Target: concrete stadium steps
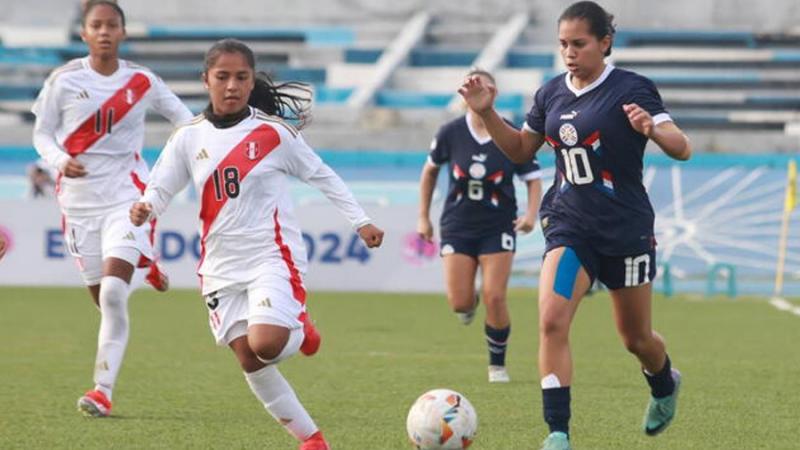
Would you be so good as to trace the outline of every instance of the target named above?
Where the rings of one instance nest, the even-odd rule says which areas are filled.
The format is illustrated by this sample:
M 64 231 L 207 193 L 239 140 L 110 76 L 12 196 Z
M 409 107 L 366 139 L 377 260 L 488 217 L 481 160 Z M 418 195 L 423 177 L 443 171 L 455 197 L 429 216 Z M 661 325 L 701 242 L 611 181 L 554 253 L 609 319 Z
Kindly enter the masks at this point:
M 697 89 L 681 89 L 668 88 L 660 90 L 662 98 L 669 108 L 684 108 L 717 109 L 734 110 L 749 109 L 782 110 L 800 110 L 800 92 L 793 90 L 737 90 L 733 89 L 721 90 L 711 90 L 703 88 Z
M 622 67 L 629 66 L 702 67 L 748 68 L 755 67 L 777 68 L 782 67 L 800 67 L 800 45 L 791 49 L 736 49 L 714 48 L 689 48 L 673 47 L 661 48 L 655 47 L 633 48 L 614 48 L 611 58 L 615 65 Z

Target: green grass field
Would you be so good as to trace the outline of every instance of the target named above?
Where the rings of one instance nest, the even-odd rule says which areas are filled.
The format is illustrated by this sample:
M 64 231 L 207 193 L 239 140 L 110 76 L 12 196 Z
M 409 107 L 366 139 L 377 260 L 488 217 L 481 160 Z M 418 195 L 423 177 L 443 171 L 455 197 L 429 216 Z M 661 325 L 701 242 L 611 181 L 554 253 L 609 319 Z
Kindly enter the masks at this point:
M 132 333 L 126 360 L 114 396 L 114 417 L 100 420 L 85 419 L 74 409 L 77 398 L 90 387 L 99 317 L 83 289 L 1 288 L 0 295 L 0 449 L 102 448 L 295 449 L 297 444 L 273 421 L 251 394 L 230 350 L 214 346 L 206 321 L 205 305 L 193 291 L 174 291 L 164 296 L 140 289 L 131 300 Z M 479 415 L 478 436 L 473 448 L 488 450 L 536 449 L 547 432 L 541 417 L 540 396 L 535 361 L 537 343 L 535 292 L 513 290 L 509 300 L 513 325 L 508 361 L 512 384 L 490 386 L 486 380 L 486 353 L 480 319 L 467 328 L 459 324 L 440 296 L 312 293 L 308 304 L 325 340 L 319 354 L 311 358 L 295 356 L 280 367 L 336 450 L 409 449 L 404 427 L 407 410 L 418 395 L 433 387 L 449 387 L 469 397 Z M 670 430 L 655 439 L 644 436 L 639 427 L 649 392 L 633 357 L 626 353 L 615 334 L 607 295 L 600 293 L 586 299 L 571 332 L 576 369 L 573 397 L 572 441 L 576 449 L 797 449 L 800 402 L 800 317 L 778 311 L 761 300 L 656 299 L 655 326 L 666 338 L 675 365 L 685 374 L 678 418 Z

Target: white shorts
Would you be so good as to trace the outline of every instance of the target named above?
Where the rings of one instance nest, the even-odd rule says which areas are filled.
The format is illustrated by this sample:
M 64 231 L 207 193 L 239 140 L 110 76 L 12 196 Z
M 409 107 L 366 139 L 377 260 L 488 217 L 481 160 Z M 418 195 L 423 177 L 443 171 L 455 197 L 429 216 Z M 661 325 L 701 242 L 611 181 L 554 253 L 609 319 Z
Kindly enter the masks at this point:
M 249 283 L 239 283 L 228 286 L 204 296 L 209 313 L 209 324 L 217 345 L 227 345 L 235 339 L 246 335 L 248 326 L 256 324 L 266 324 L 284 327 L 291 330 L 302 329 L 303 325 L 299 317 L 305 310 L 305 304 L 294 297 L 290 281 L 279 275 L 263 275 Z
M 82 217 L 64 217 L 64 225 L 65 245 L 70 254 L 75 257 L 82 277 L 86 285 L 92 286 L 100 283 L 102 276 L 102 261 L 108 258 L 113 257 L 125 260 L 136 267 L 140 265 L 142 256 L 147 260 L 153 260 L 153 247 L 151 241 L 151 224 L 147 223 L 139 227 L 132 224 L 129 217 L 129 206 L 125 205 L 100 216 Z

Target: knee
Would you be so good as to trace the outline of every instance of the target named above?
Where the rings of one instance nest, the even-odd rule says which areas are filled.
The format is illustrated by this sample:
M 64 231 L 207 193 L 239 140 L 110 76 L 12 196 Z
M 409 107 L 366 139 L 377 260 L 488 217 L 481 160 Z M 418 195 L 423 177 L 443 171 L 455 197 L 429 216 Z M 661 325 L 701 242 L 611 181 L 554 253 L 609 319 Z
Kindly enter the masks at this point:
M 286 341 L 279 339 L 267 339 L 249 343 L 252 349 L 257 358 L 263 362 L 268 362 L 278 358 L 286 345 Z
M 453 312 L 462 313 L 466 313 L 472 311 L 475 301 L 474 293 L 468 294 L 466 295 L 462 294 L 458 294 L 448 293 L 448 301 L 452 308 Z
M 550 340 L 557 339 L 567 339 L 569 332 L 569 325 L 562 320 L 544 317 L 540 321 L 540 329 L 539 333 L 541 338 Z
M 635 355 L 639 355 L 644 353 L 650 344 L 650 339 L 646 336 L 639 335 L 635 336 L 623 336 L 623 343 L 627 351 Z
M 552 315 L 545 314 L 540 318 L 539 329 L 540 338 L 549 340 L 558 339 L 566 340 L 568 338 L 569 330 L 569 322 L 563 318 Z
M 506 299 L 506 295 L 502 292 L 496 292 L 492 291 L 490 292 L 484 292 L 482 300 L 483 300 L 488 308 L 492 309 L 505 307 Z
M 540 302 L 539 330 L 540 338 L 551 340 L 556 339 L 567 340 L 570 328 L 571 318 L 567 311 L 563 311 L 558 308 L 551 308 L 543 307 L 543 305 L 553 305 L 555 300 L 553 302 L 545 300 Z

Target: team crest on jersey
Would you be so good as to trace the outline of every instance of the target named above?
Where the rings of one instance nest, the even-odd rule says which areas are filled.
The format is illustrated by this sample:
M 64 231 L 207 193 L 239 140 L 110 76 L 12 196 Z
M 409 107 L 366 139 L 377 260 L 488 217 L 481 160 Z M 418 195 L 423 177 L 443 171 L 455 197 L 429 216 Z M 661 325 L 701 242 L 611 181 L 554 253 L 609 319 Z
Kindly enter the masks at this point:
M 486 174 L 486 169 L 485 165 L 479 162 L 475 162 L 470 165 L 469 169 L 469 173 L 471 177 L 475 179 L 479 179 L 483 178 Z
M 246 143 L 245 149 L 248 159 L 253 160 L 257 160 L 259 153 L 259 147 L 258 142 L 254 141 L 250 141 Z
M 568 146 L 573 146 L 577 144 L 578 140 L 578 134 L 576 129 L 573 125 L 569 123 L 565 123 L 560 127 L 559 131 L 559 135 L 562 142 Z

